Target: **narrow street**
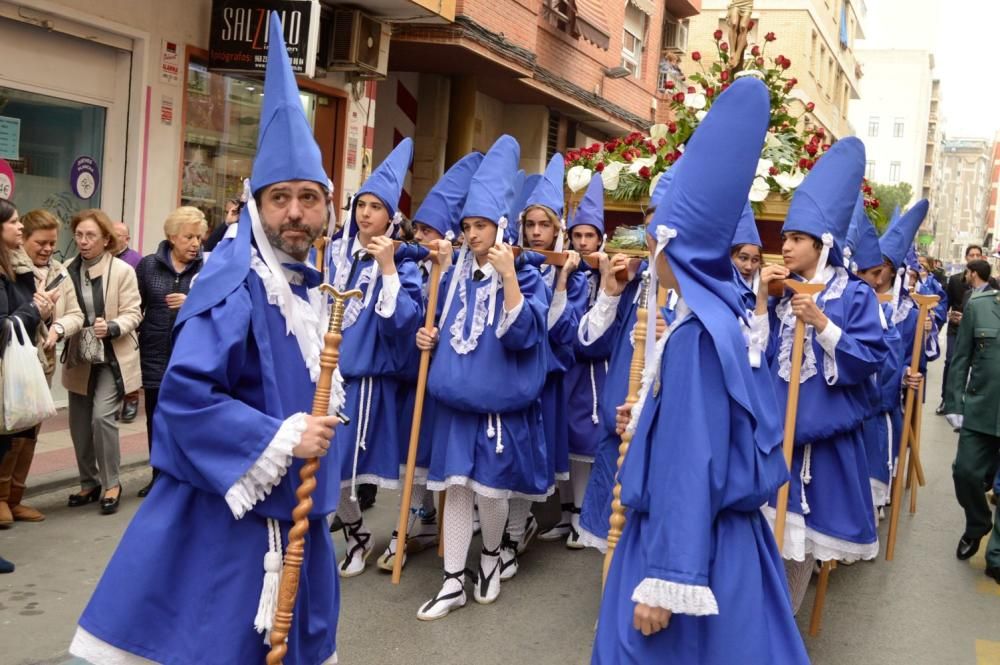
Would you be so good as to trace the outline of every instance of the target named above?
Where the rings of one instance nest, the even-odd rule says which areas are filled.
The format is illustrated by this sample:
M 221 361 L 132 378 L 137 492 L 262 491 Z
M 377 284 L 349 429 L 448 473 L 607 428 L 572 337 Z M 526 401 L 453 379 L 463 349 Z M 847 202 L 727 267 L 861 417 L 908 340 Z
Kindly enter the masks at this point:
M 837 569 L 832 575 L 821 635 L 805 639 L 815 665 L 878 663 L 882 665 L 1000 665 L 1000 586 L 983 576 L 984 563 L 981 554 L 968 563 L 955 560 L 954 549 L 962 530 L 962 516 L 953 496 L 950 467 L 957 436 L 934 412 L 941 363 L 933 363 L 923 428 L 923 459 L 928 485 L 919 491 L 917 515 L 903 514 L 895 561 L 878 560 Z M 444 664 L 507 665 L 520 662 L 561 664 L 587 662 L 598 603 L 600 556 L 594 551 L 574 552 L 554 543 L 533 543 L 517 577 L 504 585 L 500 600 L 492 606 L 469 605 L 441 622 L 425 623 L 415 620 L 416 608 L 439 589 L 440 562 L 432 551 L 412 557 L 397 588 L 373 564 L 386 542 L 396 513 L 396 495 L 383 492 L 369 515 L 376 534 L 377 549 L 366 574 L 343 583 L 338 643 L 340 663 L 434 662 Z M 71 510 L 64 506 L 66 488 L 32 498 L 50 517 L 42 524 L 20 524 L 0 536 L 0 553 L 17 563 L 16 573 L 0 577 L 0 631 L 7 637 L 1 662 L 5 665 L 76 664 L 66 653 L 77 619 L 127 523 L 141 502 L 134 494 L 147 480 L 147 470 L 135 469 L 126 475 L 123 508 L 117 516 L 102 517 L 94 507 Z M 805 632 L 813 597 L 810 591 L 799 623 Z

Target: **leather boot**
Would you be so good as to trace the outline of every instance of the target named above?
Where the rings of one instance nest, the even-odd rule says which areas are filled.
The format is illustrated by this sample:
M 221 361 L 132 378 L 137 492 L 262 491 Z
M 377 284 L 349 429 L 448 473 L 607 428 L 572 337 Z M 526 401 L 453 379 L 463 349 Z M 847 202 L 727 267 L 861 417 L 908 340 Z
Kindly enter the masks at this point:
M 13 468 L 17 457 L 17 452 L 12 443 L 11 450 L 10 448 L 0 461 L 0 529 L 10 528 L 13 524 L 14 520 L 8 502 L 10 495 Z
M 44 514 L 37 510 L 20 502 L 26 488 L 26 483 L 36 446 L 36 439 L 18 438 L 13 441 L 12 450 L 17 453 L 12 473 L 11 488 L 9 493 L 8 504 L 15 521 L 39 522 L 45 519 Z

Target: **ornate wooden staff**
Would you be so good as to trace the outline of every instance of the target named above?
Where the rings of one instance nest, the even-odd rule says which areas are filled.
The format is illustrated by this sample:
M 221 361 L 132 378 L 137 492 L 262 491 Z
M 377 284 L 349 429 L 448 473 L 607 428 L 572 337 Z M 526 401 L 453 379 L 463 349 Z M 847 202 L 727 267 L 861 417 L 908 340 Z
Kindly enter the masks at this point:
M 795 434 L 805 333 L 805 323 L 797 317 L 795 326 L 792 351 L 788 394 L 786 406 L 783 445 L 783 450 L 787 468 L 791 472 Z M 790 481 L 782 485 L 778 492 L 774 528 L 774 533 L 779 552 L 783 552 L 783 542 L 790 485 Z M 783 286 L 797 294 L 815 295 L 824 289 L 826 285 L 790 280 L 786 280 Z
M 628 389 L 625 405 L 630 410 L 638 399 L 644 370 L 647 329 L 647 300 L 650 277 L 648 272 L 643 275 L 639 292 L 636 323 L 633 334 L 633 353 L 630 365 Z M 609 530 L 607 540 L 607 549 L 604 557 L 602 573 L 602 589 L 606 581 L 615 550 L 625 524 L 625 509 L 621 501 L 622 486 L 618 475 L 626 457 L 633 435 L 629 427 L 621 436 L 617 461 L 616 479 L 611 506 L 612 512 L 609 522 Z M 650 265 L 649 270 L 656 269 Z
M 911 387 L 907 387 L 903 421 L 903 430 L 897 462 L 895 476 L 892 480 L 891 513 L 886 550 L 886 560 L 893 561 L 903 491 L 907 475 L 904 471 L 904 463 L 907 459 L 910 438 L 913 431 L 914 415 L 917 391 Z M 927 318 L 929 310 L 938 303 L 940 297 L 911 293 L 910 297 L 919 305 L 918 323 L 916 330 L 909 369 L 911 375 L 919 374 L 920 360 L 923 348 L 924 334 L 924 322 Z
M 293 525 L 289 531 L 280 582 L 278 604 L 269 638 L 271 648 L 266 660 L 267 665 L 281 665 L 287 650 L 287 637 L 290 632 L 304 555 L 305 536 L 309 528 L 308 516 L 313 506 L 311 496 L 316 487 L 315 477 L 320 465 L 320 458 L 314 457 L 307 460 L 300 470 L 300 484 L 296 491 L 298 503 L 292 513 Z M 332 378 L 339 361 L 339 347 L 342 337 L 341 331 L 346 300 L 364 295 L 357 289 L 341 293 L 324 283 L 319 288 L 330 295 L 333 301 L 328 329 L 324 337 L 324 347 L 320 357 L 321 372 L 317 384 L 312 409 L 312 417 L 323 417 L 328 416 Z
M 910 505 L 909 512 L 915 515 L 917 508 L 917 495 L 918 487 L 925 485 L 919 452 L 921 439 L 922 419 L 919 407 L 914 412 L 913 433 L 909 464 L 910 472 L 909 476 L 910 490 Z M 921 380 L 917 398 L 918 406 L 924 403 L 925 380 Z
M 409 444 L 397 533 L 397 542 L 392 574 L 392 584 L 398 584 L 400 580 L 406 548 L 412 488 L 414 481 L 416 458 L 418 449 L 429 366 L 431 354 L 430 350 L 421 351 L 418 371 L 414 409 L 411 424 Z M 429 275 L 428 296 L 424 328 L 433 329 L 439 291 L 441 267 L 436 254 L 431 254 L 433 264 Z

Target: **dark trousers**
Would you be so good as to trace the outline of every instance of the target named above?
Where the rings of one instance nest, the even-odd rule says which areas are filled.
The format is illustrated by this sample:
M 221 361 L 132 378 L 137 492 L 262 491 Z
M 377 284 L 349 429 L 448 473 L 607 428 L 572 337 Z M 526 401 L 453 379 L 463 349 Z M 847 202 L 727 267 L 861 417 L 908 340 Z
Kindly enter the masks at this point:
M 963 428 L 960 433 L 956 456 L 953 466 L 953 478 L 956 496 L 966 515 L 965 537 L 969 539 L 979 539 L 991 532 L 986 555 L 987 566 L 1000 567 L 1000 511 L 995 516 L 985 496 L 986 489 L 994 484 L 1000 461 L 1000 438 L 987 434 Z
M 949 332 L 946 336 L 946 348 L 945 361 L 943 371 L 941 390 L 941 401 L 944 401 L 947 387 L 949 370 L 956 346 L 957 331 L 953 334 Z
M 158 399 L 159 388 L 144 388 L 143 391 L 145 402 L 145 412 L 148 446 L 151 457 L 153 445 L 153 421 Z M 153 476 L 155 480 L 158 471 L 153 467 Z

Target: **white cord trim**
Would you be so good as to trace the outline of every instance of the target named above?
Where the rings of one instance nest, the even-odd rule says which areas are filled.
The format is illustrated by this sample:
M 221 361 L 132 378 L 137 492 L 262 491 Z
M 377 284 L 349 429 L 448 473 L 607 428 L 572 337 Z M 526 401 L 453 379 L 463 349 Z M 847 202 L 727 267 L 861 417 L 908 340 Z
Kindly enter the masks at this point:
M 391 318 L 395 312 L 401 284 L 398 273 L 382 276 L 382 288 L 375 308 L 376 314 L 385 319 Z
M 598 396 L 596 376 L 595 365 L 594 361 L 589 363 L 589 373 L 591 386 L 592 406 L 591 421 L 597 426 L 600 422 L 599 413 Z M 607 372 L 607 361 L 605 361 L 605 372 Z
M 359 411 L 358 416 L 359 420 L 357 429 L 353 461 L 350 499 L 357 502 L 356 488 L 358 483 L 357 469 L 361 450 L 366 450 L 366 441 L 371 413 L 371 406 L 373 390 L 373 377 L 364 377 L 360 379 L 359 398 Z
M 358 474 L 357 476 L 341 482 L 341 489 L 350 489 L 354 481 L 358 485 L 372 484 L 378 486 L 380 489 L 397 490 L 401 488 L 401 482 L 397 479 L 386 478 L 373 474 Z
M 70 655 L 84 660 L 88 662 L 103 665 L 158 665 L 153 661 L 119 648 L 104 641 L 78 626 L 75 633 L 69 649 Z
M 600 290 L 592 307 L 581 319 L 578 329 L 578 338 L 583 346 L 590 346 L 606 333 L 615 319 L 621 296 L 609 296 Z
M 496 444 L 495 451 L 497 455 L 502 454 L 504 450 L 503 441 L 503 436 L 502 419 L 500 413 L 491 413 L 487 415 L 487 434 L 488 438 L 492 438 L 496 437 Z M 495 419 L 495 427 L 494 424 L 494 417 Z
M 694 616 L 710 616 L 719 614 L 717 602 L 710 587 L 677 583 L 656 578 L 645 578 L 634 590 L 631 597 L 632 602 L 669 610 L 673 613 Z
M 803 515 L 808 515 L 811 511 L 806 494 L 806 487 L 812 480 L 811 468 L 812 460 L 812 444 L 808 444 L 804 445 L 803 461 L 800 473 L 800 507 Z
M 293 450 L 300 442 L 306 427 L 306 414 L 300 412 L 291 416 L 284 421 L 260 456 L 248 470 L 226 491 L 225 500 L 235 519 L 241 519 L 256 504 L 264 500 L 285 475 L 293 459 Z
M 460 486 L 467 487 L 475 493 L 488 498 L 505 499 L 522 499 L 533 502 L 545 501 L 555 490 L 554 486 L 550 486 L 544 494 L 527 494 L 510 490 L 491 487 L 480 483 L 466 476 L 449 476 L 443 480 L 427 482 L 427 491 L 444 491 L 453 486 Z
M 860 560 L 870 560 L 878 557 L 879 547 L 878 541 L 870 544 L 857 543 L 837 538 L 818 532 L 807 526 L 802 515 L 789 511 L 786 515 L 786 522 L 782 558 L 803 562 L 808 554 L 821 561 L 835 560 L 850 563 Z M 765 504 L 761 509 L 773 528 L 775 509 Z

